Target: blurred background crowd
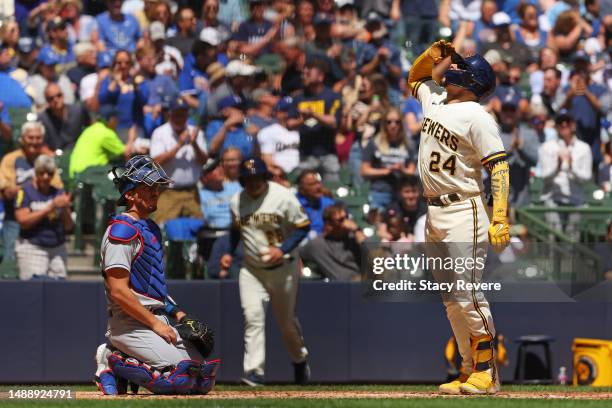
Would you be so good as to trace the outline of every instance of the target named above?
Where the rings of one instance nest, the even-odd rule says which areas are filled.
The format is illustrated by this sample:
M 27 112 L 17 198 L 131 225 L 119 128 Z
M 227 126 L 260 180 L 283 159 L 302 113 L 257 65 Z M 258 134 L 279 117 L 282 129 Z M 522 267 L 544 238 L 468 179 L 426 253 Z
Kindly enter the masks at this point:
M 236 276 L 232 270 L 220 270 L 218 259 L 227 249 L 230 225 L 229 198 L 241 189 L 237 172 L 242 158 L 261 155 L 274 181 L 293 188 L 312 222 L 311 232 L 301 251 L 308 272 L 329 279 L 358 279 L 362 242 L 423 242 L 425 208 L 419 183 L 417 157 L 423 114 L 405 82 L 412 61 L 436 39 L 449 39 L 460 54 L 481 53 L 497 73 L 497 89 L 483 104 L 497 118 L 511 167 L 511 207 L 583 208 L 603 203 L 611 208 L 612 152 L 612 0 L 151 0 L 13 0 L 0 2 L 0 119 L 3 264 L 17 262 L 20 278 L 67 277 L 67 235 L 71 230 L 90 231 L 101 184 L 113 184 L 97 170 L 144 152 L 161 164 L 175 183 L 162 193 L 154 219 L 163 227 L 168 241 L 190 243 L 178 258 L 201 266 L 188 273 L 189 277 L 225 278 Z M 540 215 L 555 231 L 576 241 L 584 240 L 584 213 L 568 211 L 548 211 Z M 605 228 L 597 239 L 612 240 L 604 211 L 596 221 Z M 512 230 L 519 240 L 529 235 L 526 226 Z M 92 183 L 94 194 L 82 185 Z

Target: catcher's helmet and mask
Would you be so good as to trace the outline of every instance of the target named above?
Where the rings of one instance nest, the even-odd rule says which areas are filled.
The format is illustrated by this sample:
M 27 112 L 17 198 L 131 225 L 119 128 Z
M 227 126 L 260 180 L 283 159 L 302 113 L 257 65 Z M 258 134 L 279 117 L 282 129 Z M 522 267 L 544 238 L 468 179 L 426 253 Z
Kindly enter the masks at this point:
M 152 186 L 156 184 L 167 185 L 173 182 L 167 175 L 161 166 L 158 165 L 150 156 L 144 155 L 138 155 L 129 159 L 123 167 L 115 167 L 110 171 L 113 181 L 121 196 L 117 202 L 118 205 L 127 205 L 124 194 L 141 184 L 145 184 L 148 186 Z
M 263 176 L 264 180 L 269 180 L 271 177 L 266 165 L 262 159 L 258 157 L 253 157 L 245 159 L 241 164 L 240 167 L 239 183 L 244 187 L 247 178 L 257 176 Z
M 489 95 L 494 91 L 496 84 L 496 76 L 490 64 L 481 56 L 477 54 L 464 58 L 454 52 L 451 57 L 452 63 L 456 65 L 458 69 L 448 69 L 444 76 L 446 84 L 450 84 L 470 90 L 480 100 Z

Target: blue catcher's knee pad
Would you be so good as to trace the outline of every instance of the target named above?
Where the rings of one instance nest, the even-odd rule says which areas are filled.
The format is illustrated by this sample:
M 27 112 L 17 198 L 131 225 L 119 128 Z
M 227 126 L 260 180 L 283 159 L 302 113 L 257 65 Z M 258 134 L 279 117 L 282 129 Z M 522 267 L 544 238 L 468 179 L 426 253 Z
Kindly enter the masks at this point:
M 196 384 L 194 388 L 194 393 L 201 394 L 206 394 L 211 391 L 214 386 L 216 382 L 216 374 L 220 365 L 220 361 L 221 360 L 217 359 L 206 362 L 206 361 L 201 364 L 198 378 Z
M 178 363 L 175 369 L 169 372 L 163 373 L 158 372 L 147 365 L 140 362 L 132 358 L 125 359 L 115 353 L 109 357 L 109 363 L 114 374 L 118 377 L 129 381 L 143 387 L 156 394 L 188 394 L 192 392 L 197 380 L 199 368 L 199 362 L 191 360 L 184 360 Z

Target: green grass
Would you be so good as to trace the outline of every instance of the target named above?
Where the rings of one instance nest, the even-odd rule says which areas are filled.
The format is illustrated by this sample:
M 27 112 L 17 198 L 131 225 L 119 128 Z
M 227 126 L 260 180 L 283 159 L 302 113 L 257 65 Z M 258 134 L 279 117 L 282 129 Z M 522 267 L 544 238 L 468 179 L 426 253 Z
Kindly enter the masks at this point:
M 303 408 L 324 407 L 391 408 L 402 407 L 437 408 L 455 407 L 460 408 L 492 408 L 521 407 L 534 408 L 545 407 L 578 408 L 607 407 L 611 405 L 609 400 L 513 399 L 490 397 L 446 398 L 380 399 L 271 399 L 264 398 L 258 399 L 211 400 L 204 399 L 174 399 L 157 400 L 148 398 L 138 399 L 128 398 L 96 400 L 28 400 L 20 401 L 4 399 L 0 401 L 0 407 L 52 407 L 123 408 L 140 407 L 147 408 L 218 407 L 252 407 L 256 408 L 263 407 Z M 348 392 L 352 391 L 405 392 L 433 392 L 437 388 L 433 385 L 325 385 L 320 386 L 312 385 L 304 387 L 280 385 L 264 386 L 256 390 L 265 391 L 339 391 Z M 612 387 L 601 388 L 558 386 L 529 386 L 505 385 L 502 390 L 508 392 L 529 392 L 540 393 L 569 392 L 573 393 L 590 392 L 612 392 Z M 96 387 L 88 385 L 10 385 L 4 385 L 0 387 L 0 392 L 10 389 L 70 389 L 74 391 L 95 391 Z M 242 386 L 220 384 L 214 389 L 218 391 L 250 391 L 253 389 Z

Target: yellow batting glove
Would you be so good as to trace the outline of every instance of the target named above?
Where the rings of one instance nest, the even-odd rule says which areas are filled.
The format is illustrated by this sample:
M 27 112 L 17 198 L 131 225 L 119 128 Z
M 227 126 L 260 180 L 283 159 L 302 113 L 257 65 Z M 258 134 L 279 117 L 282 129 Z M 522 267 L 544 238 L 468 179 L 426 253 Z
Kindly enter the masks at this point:
M 505 220 L 499 221 L 493 220 L 488 230 L 489 241 L 493 248 L 496 252 L 500 252 L 509 244 L 510 240 L 509 227 L 509 223 Z

